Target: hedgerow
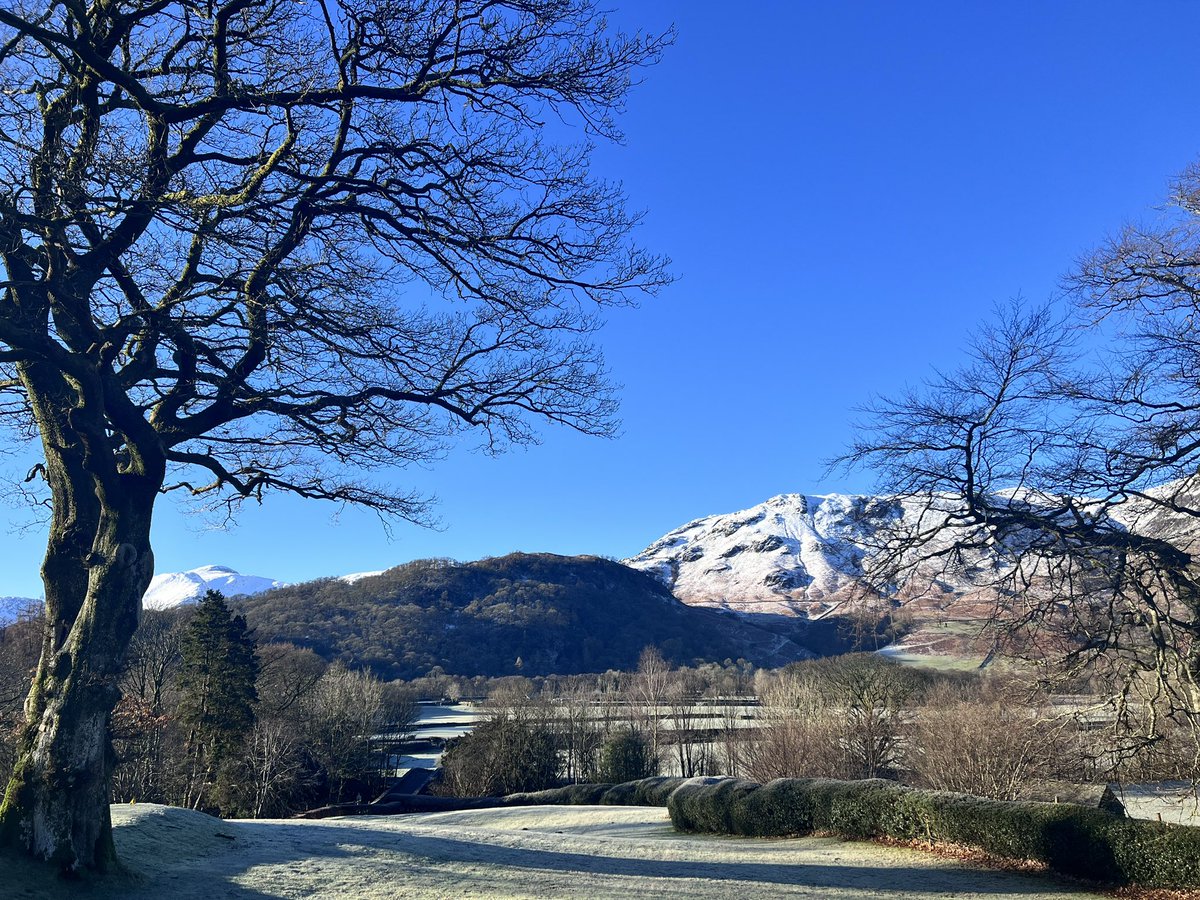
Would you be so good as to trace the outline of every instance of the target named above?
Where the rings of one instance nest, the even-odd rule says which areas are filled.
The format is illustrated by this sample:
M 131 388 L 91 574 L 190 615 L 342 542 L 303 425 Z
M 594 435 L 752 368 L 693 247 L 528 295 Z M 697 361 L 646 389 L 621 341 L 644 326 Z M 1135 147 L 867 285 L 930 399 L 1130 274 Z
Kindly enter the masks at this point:
M 650 806 L 665 807 L 670 794 L 688 779 L 676 777 L 657 776 L 619 784 L 577 784 L 540 791 L 511 794 L 503 798 L 504 805 L 591 805 Z M 715 782 L 719 779 L 707 779 Z
M 643 806 L 665 807 L 672 792 L 687 780 L 680 777 L 655 776 L 611 786 L 600 798 L 600 803 L 606 805 Z
M 1168 888 L 1200 887 L 1200 828 L 1121 818 L 1103 811 L 1067 804 L 992 801 L 962 794 L 917 790 L 884 780 L 777 779 L 765 785 L 739 779 L 685 781 L 669 797 L 668 808 L 675 827 L 681 831 L 756 836 L 793 836 L 821 832 L 857 839 L 883 837 L 972 846 L 996 856 L 1042 862 L 1054 871 L 1104 882 Z

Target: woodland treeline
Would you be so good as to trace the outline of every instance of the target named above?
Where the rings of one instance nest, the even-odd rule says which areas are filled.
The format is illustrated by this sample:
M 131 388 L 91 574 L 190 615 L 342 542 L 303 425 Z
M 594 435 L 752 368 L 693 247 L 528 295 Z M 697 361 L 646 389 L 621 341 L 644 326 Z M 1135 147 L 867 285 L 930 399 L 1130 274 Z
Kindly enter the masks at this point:
M 211 591 L 198 605 L 166 611 L 146 610 L 131 647 L 112 724 L 117 761 L 112 788 L 113 802 L 148 801 L 188 807 L 236 817 L 278 816 L 320 804 L 368 794 L 379 786 L 384 761 L 366 738 L 377 732 L 406 729 L 416 710 L 411 693 L 402 685 L 382 681 L 370 672 L 327 663 L 310 650 L 283 643 L 258 643 L 245 621 L 218 593 Z M 7 777 L 14 763 L 24 699 L 40 647 L 40 622 L 30 616 L 0 631 L 0 778 Z
M 483 725 L 451 746 L 444 757 L 443 793 L 468 797 L 537 790 L 568 782 L 620 782 L 653 775 L 734 775 L 765 783 L 776 778 L 826 777 L 844 779 L 883 778 L 918 786 L 1005 800 L 1056 795 L 1063 786 L 1195 777 L 1195 746 L 1186 727 L 1165 730 L 1156 746 L 1124 754 L 1119 716 L 1110 699 L 1087 681 L 1056 684 L 1054 695 L 1032 683 L 1027 672 L 1016 668 L 959 672 L 907 667 L 874 653 L 855 653 L 758 670 L 746 663 L 673 668 L 654 648 L 646 648 L 635 671 L 538 679 L 508 678 L 491 681 L 490 714 Z M 465 687 L 456 679 L 441 677 L 457 691 Z
M 599 557 L 566 557 L 549 554 L 512 554 L 464 564 L 444 559 L 418 560 L 351 583 L 332 578 L 292 585 L 244 599 L 240 605 L 252 627 L 276 640 L 311 648 L 326 659 L 369 669 L 386 678 L 415 678 L 437 667 L 452 674 L 499 676 L 517 674 L 526 676 L 635 669 L 642 649 L 653 644 L 673 663 L 745 657 L 760 665 L 778 664 L 806 655 L 804 648 L 725 614 L 684 605 L 652 576 Z
M 438 792 L 456 796 L 489 796 L 583 782 L 622 782 L 657 774 L 740 776 L 764 783 L 779 777 L 887 778 L 908 784 L 1001 799 L 1020 798 L 1043 783 L 1094 783 L 1193 777 L 1196 751 L 1184 728 L 1166 733 L 1150 752 L 1119 753 L 1118 718 L 1094 684 L 1056 683 L 1054 695 L 1038 689 L 1016 668 L 959 672 L 907 667 L 874 653 L 852 653 L 762 670 L 744 659 L 677 667 L 653 646 L 643 649 L 635 668 L 597 673 L 538 676 L 453 675 L 437 667 L 417 679 L 384 681 L 367 669 L 352 669 L 293 644 L 257 641 L 242 615 L 212 592 L 199 606 L 146 613 L 135 639 L 113 723 L 117 758 L 112 799 L 163 802 L 239 817 L 271 817 L 378 794 L 391 772 L 390 747 L 371 736 L 405 733 L 415 720 L 418 700 L 482 702 L 488 713 L 472 733 L 447 745 Z M 37 655 L 40 623 L 30 616 L 0 631 L 0 778 L 12 767 L 23 699 Z

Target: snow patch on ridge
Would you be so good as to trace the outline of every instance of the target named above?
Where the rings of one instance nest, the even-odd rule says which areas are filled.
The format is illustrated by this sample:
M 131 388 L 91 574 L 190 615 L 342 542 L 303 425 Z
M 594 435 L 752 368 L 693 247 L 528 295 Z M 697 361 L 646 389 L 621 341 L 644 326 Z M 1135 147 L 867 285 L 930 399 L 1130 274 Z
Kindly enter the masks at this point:
M 198 602 L 207 590 L 216 590 L 228 597 L 255 594 L 278 587 L 284 586 L 284 582 L 260 576 L 240 574 L 232 568 L 216 565 L 208 565 L 180 573 L 168 573 L 155 576 L 143 598 L 143 608 L 161 610 Z
M 373 577 L 384 574 L 385 570 L 372 571 L 355 573 L 340 576 L 336 579 L 349 584 L 353 584 L 364 579 Z

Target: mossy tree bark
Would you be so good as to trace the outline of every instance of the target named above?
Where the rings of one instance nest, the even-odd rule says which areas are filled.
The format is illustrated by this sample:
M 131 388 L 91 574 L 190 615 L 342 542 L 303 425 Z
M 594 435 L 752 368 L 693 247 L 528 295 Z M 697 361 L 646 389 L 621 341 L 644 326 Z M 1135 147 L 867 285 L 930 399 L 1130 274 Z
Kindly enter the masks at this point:
M 96 396 L 89 412 L 87 386 L 45 366 L 21 366 L 21 373 L 43 440 L 45 478 L 51 490 L 53 512 L 47 549 L 42 569 L 46 595 L 46 615 L 41 658 L 26 705 L 26 723 L 15 768 L 0 807 L 0 835 L 66 870 L 106 867 L 113 859 L 109 805 L 109 782 L 114 762 L 109 739 L 109 717 L 119 697 L 118 680 L 129 642 L 136 628 L 142 598 L 154 571 L 149 532 L 154 500 L 163 481 L 164 457 L 156 439 L 143 425 L 141 437 L 150 447 L 135 449 L 134 437 L 114 433 L 108 422 L 122 417 L 102 414 L 105 404 Z

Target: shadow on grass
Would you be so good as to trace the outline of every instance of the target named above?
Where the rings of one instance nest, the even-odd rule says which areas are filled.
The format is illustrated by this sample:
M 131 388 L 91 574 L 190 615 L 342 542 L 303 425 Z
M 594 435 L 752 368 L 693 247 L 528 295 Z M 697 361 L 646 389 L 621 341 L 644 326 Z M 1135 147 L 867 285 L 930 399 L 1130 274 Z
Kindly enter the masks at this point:
M 596 853 L 493 844 L 413 830 L 391 830 L 342 821 L 298 823 L 223 823 L 231 837 L 217 845 L 182 847 L 171 842 L 168 831 L 150 820 L 116 829 L 115 839 L 130 871 L 105 878 L 71 882 L 59 880 L 50 869 L 9 855 L 0 857 L 0 896 L 17 900 L 59 900 L 85 898 L 100 900 L 219 900 L 256 900 L 286 896 L 356 896 L 365 884 L 379 896 L 513 892 L 525 895 L 571 892 L 574 880 L 583 892 L 610 894 L 656 892 L 668 897 L 702 893 L 712 896 L 776 895 L 791 887 L 809 895 L 872 896 L 976 895 L 1061 896 L 1079 892 L 1052 880 L 954 865 L 874 865 L 863 861 L 803 863 L 789 853 L 788 842 L 761 842 L 750 839 L 696 838 L 693 859 L 648 859 L 619 855 L 630 839 L 595 841 Z M 779 849 L 779 862 L 706 860 L 712 848 L 735 856 L 741 844 L 751 853 L 773 846 Z M 692 840 L 670 843 L 671 852 L 691 852 Z M 847 857 L 870 848 L 847 844 Z M 249 884 L 237 882 L 257 867 Z M 576 831 L 563 840 L 587 839 Z M 642 883 L 633 885 L 607 879 L 631 879 Z M 544 841 L 547 832 L 529 832 Z
M 482 865 L 506 871 L 515 882 L 524 878 L 526 890 L 538 888 L 541 872 L 568 879 L 573 874 L 655 881 L 702 879 L 718 892 L 733 896 L 756 883 L 770 889 L 785 886 L 834 890 L 859 889 L 867 893 L 917 895 L 927 894 L 1030 895 L 1080 893 L 1052 879 L 952 865 L 931 866 L 809 863 L 788 861 L 787 844 L 746 839 L 696 838 L 696 859 L 664 860 L 612 855 L 614 849 L 609 842 L 596 842 L 597 853 L 504 846 L 442 836 L 333 823 L 306 826 L 306 833 L 292 852 L 300 852 L 307 861 L 365 856 L 365 863 L 381 873 L 394 869 L 395 887 L 402 887 L 404 876 L 422 874 L 456 880 L 455 866 L 467 871 Z M 703 855 L 709 846 L 730 849 L 743 841 L 752 850 L 775 846 L 779 848 L 780 862 L 747 862 L 706 860 Z M 264 852 L 279 839 L 270 835 L 271 824 L 240 823 Z M 262 852 L 257 862 L 284 865 L 293 860 L 280 848 L 274 853 Z M 685 839 L 671 845 L 673 850 L 687 849 L 690 843 Z M 579 839 L 587 836 L 573 831 L 565 839 Z M 394 853 L 392 860 L 380 855 Z
M 178 872 L 171 871 L 170 859 L 160 860 L 161 868 L 151 874 L 122 862 L 117 870 L 103 874 L 87 874 L 72 878 L 63 877 L 54 865 L 38 862 L 8 849 L 0 851 L 0 896 L 6 900 L 147 900 L 154 898 L 165 900 L 181 900 L 192 897 L 225 898 L 232 900 L 264 900 L 278 897 L 278 893 L 266 893 L 231 882 L 223 882 L 197 870 L 195 866 L 182 867 Z

